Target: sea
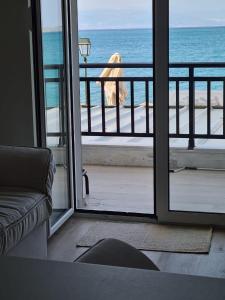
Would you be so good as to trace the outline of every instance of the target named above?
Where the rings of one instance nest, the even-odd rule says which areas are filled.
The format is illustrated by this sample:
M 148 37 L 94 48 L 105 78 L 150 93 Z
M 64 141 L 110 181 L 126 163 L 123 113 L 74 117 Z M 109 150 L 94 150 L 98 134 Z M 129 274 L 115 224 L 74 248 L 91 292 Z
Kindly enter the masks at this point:
M 88 58 L 88 63 L 107 63 L 111 55 L 117 52 L 120 54 L 124 63 L 152 63 L 153 59 L 152 29 L 106 29 L 104 30 L 85 30 L 79 31 L 79 37 L 89 38 L 92 44 L 90 56 Z M 169 34 L 169 58 L 170 62 L 225 62 L 225 27 L 196 27 L 194 28 L 171 28 Z M 43 32 L 43 53 L 44 65 L 55 64 L 63 64 L 63 41 L 61 32 Z M 59 87 L 57 83 L 47 83 L 45 89 L 47 107 L 56 107 L 59 103 Z M 196 69 L 195 76 L 225 76 L 225 69 L 217 69 Z M 135 104 L 139 104 L 145 101 L 144 83 L 135 83 L 134 89 L 135 93 Z M 124 76 L 152 76 L 152 69 L 124 69 Z M 91 103 L 95 105 L 99 104 L 101 99 L 100 88 L 94 81 L 91 85 Z M 188 76 L 188 70 L 184 69 L 178 70 L 170 69 L 170 76 Z M 88 76 L 99 76 L 103 69 L 88 69 Z M 85 103 L 85 91 L 84 84 L 81 83 L 80 89 L 81 99 L 81 103 Z M 59 75 L 54 71 L 45 71 L 45 77 L 56 77 Z M 212 83 L 212 89 L 216 90 L 220 90 L 223 85 L 219 82 Z M 205 90 L 206 84 L 201 82 L 196 84 L 196 89 Z M 150 101 L 153 101 L 153 88 L 150 83 Z M 184 90 L 188 88 L 188 83 L 184 83 L 179 87 Z M 175 85 L 171 82 L 169 90 L 175 90 Z M 80 76 L 84 76 L 84 70 L 80 70 Z M 126 100 L 128 105 L 130 101 L 129 95 Z M 84 61 L 80 57 L 80 64 Z M 129 92 L 129 85 L 127 82 L 127 88 Z M 73 51 L 79 51 L 75 47 Z

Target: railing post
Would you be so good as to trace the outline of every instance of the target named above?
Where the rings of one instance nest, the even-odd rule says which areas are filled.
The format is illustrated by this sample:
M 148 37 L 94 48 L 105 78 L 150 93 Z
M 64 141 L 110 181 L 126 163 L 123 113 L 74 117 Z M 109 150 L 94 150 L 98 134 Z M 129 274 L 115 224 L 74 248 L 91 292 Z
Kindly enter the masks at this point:
M 92 119 L 91 106 L 90 85 L 90 80 L 89 82 L 87 78 L 85 78 L 87 98 L 87 109 L 88 125 L 88 133 L 91 133 L 92 129 Z
M 225 81 L 223 81 L 223 134 L 225 137 Z
M 195 118 L 194 114 L 195 108 L 194 97 L 195 99 L 194 93 L 195 95 L 194 88 L 194 69 L 193 67 L 189 67 L 189 135 L 188 148 L 189 150 L 193 150 L 195 147 L 194 132 L 195 134 Z
M 102 115 L 102 132 L 105 133 L 106 131 L 106 124 L 105 109 L 105 91 L 104 87 L 105 85 L 105 81 L 101 81 L 101 99 Z
M 88 92 L 87 81 L 85 81 L 85 105 L 88 106 L 88 101 L 87 96 L 88 98 Z M 84 70 L 85 72 L 85 78 L 87 78 L 87 68 L 86 66 Z M 84 57 L 84 63 L 87 64 L 87 59 L 88 58 Z
M 116 85 L 116 116 L 117 130 L 118 135 L 120 132 L 120 109 L 119 94 L 119 82 L 117 79 L 115 83 Z
M 65 145 L 65 110 L 64 112 L 65 106 L 65 96 L 64 77 L 64 73 L 63 66 L 60 66 L 59 69 L 59 124 L 60 132 L 59 143 L 59 147 Z

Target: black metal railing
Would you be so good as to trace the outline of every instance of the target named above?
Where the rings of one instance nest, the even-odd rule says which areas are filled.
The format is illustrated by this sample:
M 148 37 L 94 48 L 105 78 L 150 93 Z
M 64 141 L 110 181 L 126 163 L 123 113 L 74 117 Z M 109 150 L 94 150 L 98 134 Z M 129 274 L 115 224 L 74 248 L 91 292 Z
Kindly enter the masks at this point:
M 145 77 L 141 76 L 137 77 L 130 76 L 120 77 L 97 77 L 89 76 L 87 77 L 80 77 L 80 81 L 86 83 L 87 97 L 87 114 L 88 130 L 81 133 L 85 136 L 124 136 L 143 137 L 147 136 L 154 137 L 154 130 L 150 131 L 149 122 L 149 84 L 154 82 L 152 76 Z M 145 87 L 145 115 L 145 130 L 142 132 L 135 132 L 135 107 L 137 106 L 134 101 L 134 82 L 144 83 Z M 92 131 L 92 118 L 91 114 L 92 110 L 92 104 L 89 97 L 91 96 L 90 84 L 94 82 L 100 82 L 101 88 L 101 107 L 102 131 Z M 106 103 L 104 87 L 107 82 L 115 82 L 116 102 L 115 108 L 116 112 L 116 131 L 106 131 L 106 108 L 111 108 Z M 126 105 L 125 107 L 130 110 L 130 122 L 131 126 L 130 132 L 123 132 L 121 129 L 121 120 L 120 113 L 121 107 L 119 99 L 119 82 L 125 82 L 131 87 L 128 89 L 130 92 L 130 105 Z M 96 69 L 109 67 L 114 68 L 118 68 L 118 64 L 81 64 L 79 68 L 87 68 Z M 119 68 L 149 68 L 149 64 L 119 64 Z M 150 67 L 152 68 L 152 64 Z
M 86 104 L 82 107 L 86 109 L 87 117 L 87 129 L 82 131 L 82 135 L 87 136 L 122 136 L 145 137 L 154 137 L 154 125 L 150 127 L 150 109 L 154 111 L 154 98 L 151 104 L 149 98 L 149 87 L 153 82 L 153 76 L 128 76 L 111 78 L 107 77 L 90 76 L 86 77 L 80 76 L 80 82 L 85 84 L 85 90 Z M 225 63 L 172 63 L 169 65 L 170 71 L 186 71 L 186 75 L 177 75 L 168 77 L 170 82 L 175 84 L 176 102 L 172 105 L 175 110 L 175 119 L 176 127 L 175 132 L 169 132 L 169 138 L 181 138 L 188 139 L 188 148 L 192 150 L 195 146 L 195 139 L 225 139 L 225 77 L 223 74 L 206 76 L 198 75 L 195 72 L 201 70 L 203 74 L 205 69 L 213 70 L 218 69 L 220 70 L 225 69 Z M 212 85 L 213 82 L 222 83 L 223 99 L 223 104 L 218 108 L 222 109 L 223 123 L 223 129 L 221 134 L 214 134 L 211 130 L 211 113 L 212 105 L 211 101 Z M 206 133 L 196 133 L 195 126 L 195 116 L 196 110 L 195 99 L 196 83 L 206 83 L 206 100 L 205 107 L 207 112 Z M 145 102 L 143 106 L 145 109 L 145 128 L 141 131 L 136 132 L 135 111 L 136 105 L 134 99 L 134 85 L 138 82 L 144 84 Z M 116 99 L 116 103 L 114 107 L 116 118 L 115 130 L 109 132 L 106 127 L 106 113 L 109 107 L 106 103 L 104 88 L 106 83 L 110 81 L 115 83 Z M 121 128 L 121 118 L 120 116 L 121 106 L 119 102 L 119 86 L 120 82 L 125 82 L 129 85 L 130 97 L 130 105 L 124 106 L 130 111 L 130 130 L 125 132 Z M 151 75 L 153 68 L 153 64 L 137 63 L 106 64 L 101 63 L 97 64 L 80 64 L 80 69 L 102 69 L 108 67 L 114 68 L 135 69 L 137 73 L 144 69 L 149 69 Z M 188 87 L 188 133 L 182 133 L 180 129 L 180 109 L 182 105 L 180 103 L 180 86 L 184 82 Z M 59 107 L 60 115 L 65 105 L 64 94 L 63 89 L 64 89 L 63 66 L 59 65 L 47 65 L 44 70 L 59 69 L 58 78 L 46 78 L 44 83 L 54 82 L 58 83 L 60 92 L 59 95 L 59 103 L 63 103 Z M 92 124 L 92 116 L 93 110 L 96 106 L 100 106 L 101 116 L 101 130 L 94 130 Z M 100 82 L 100 94 L 101 92 L 100 102 L 97 104 L 92 103 L 92 96 L 91 84 L 94 82 Z M 64 129 L 60 127 L 60 132 L 54 133 L 52 132 L 47 135 L 51 136 L 64 136 Z
M 45 98 L 45 102 L 46 108 L 47 110 L 58 107 L 58 127 L 57 133 L 54 129 L 53 131 L 47 129 L 47 136 L 50 137 L 55 138 L 59 138 L 58 146 L 62 146 L 65 145 L 66 139 L 66 131 L 65 108 L 66 105 L 65 100 L 65 91 L 64 70 L 64 66 L 61 64 L 56 64 L 52 65 L 45 65 L 44 68 L 44 82 Z M 48 103 L 49 98 L 48 95 L 48 88 L 50 84 L 55 84 L 54 89 L 56 95 L 55 99 L 55 103 L 51 104 Z M 48 116 L 46 115 L 47 119 L 46 122 L 47 126 L 50 120 L 48 120 Z M 47 74 L 45 73 L 49 71 L 52 72 L 53 70 L 53 74 Z M 58 97 L 58 102 L 57 100 Z
M 221 69 L 225 68 L 225 63 L 174 63 L 170 64 L 170 68 L 174 69 L 183 68 L 188 68 L 188 77 L 175 76 L 169 78 L 170 82 L 176 82 L 176 98 L 177 102 L 176 105 L 176 109 L 179 105 L 179 82 L 188 82 L 189 86 L 189 101 L 188 105 L 189 109 L 189 134 L 182 134 L 178 131 L 174 134 L 170 134 L 170 137 L 181 138 L 188 138 L 188 149 L 192 150 L 195 146 L 195 139 L 225 139 L 225 128 L 224 124 L 225 116 L 225 76 L 203 76 L 195 75 L 195 70 L 214 69 Z M 211 110 L 212 106 L 211 101 L 211 82 L 221 82 L 223 86 L 223 104 L 221 108 L 223 109 L 223 134 L 213 134 L 211 131 Z M 196 83 L 203 83 L 204 81 L 207 85 L 206 89 L 207 93 L 207 99 L 206 103 L 207 115 L 206 133 L 202 134 L 197 134 L 195 131 L 195 112 L 196 108 L 195 103 L 195 95 L 196 89 L 195 87 Z M 179 111 L 176 112 L 177 124 L 178 122 L 177 128 L 179 128 Z

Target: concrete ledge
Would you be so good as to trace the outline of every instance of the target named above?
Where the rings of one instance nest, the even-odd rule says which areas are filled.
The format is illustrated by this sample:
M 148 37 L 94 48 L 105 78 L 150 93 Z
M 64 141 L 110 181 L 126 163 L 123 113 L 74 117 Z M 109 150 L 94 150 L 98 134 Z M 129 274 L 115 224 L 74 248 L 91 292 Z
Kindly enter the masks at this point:
M 83 145 L 83 163 L 91 165 L 99 165 L 122 166 L 142 166 L 144 167 L 149 166 L 153 167 L 153 148 L 148 147 L 126 146 L 102 145 Z
M 150 167 L 153 167 L 154 162 L 153 155 L 153 148 L 145 146 L 136 146 L 102 145 L 83 145 L 82 154 L 83 160 L 83 164 L 93 165 L 114 166 Z M 225 169 L 225 149 L 202 149 L 188 150 L 185 148 L 171 148 L 170 153 L 170 169 L 177 169 L 185 167 L 193 168 Z M 51 147 L 57 165 L 61 165 L 66 164 L 66 149 L 62 147 Z
M 197 149 L 193 150 L 181 149 L 173 148 L 175 149 L 171 149 L 170 154 L 171 165 L 177 168 L 187 167 L 192 168 L 199 168 L 220 169 L 225 169 L 225 149 Z
M 123 166 L 142 167 L 153 167 L 154 160 L 153 157 L 153 147 L 131 146 L 93 145 L 83 145 L 83 164 L 96 165 Z M 170 151 L 170 168 L 177 169 L 185 167 L 194 168 L 204 168 L 221 169 L 225 169 L 225 150 L 218 149 L 201 149 L 189 150 L 182 148 L 172 148 Z

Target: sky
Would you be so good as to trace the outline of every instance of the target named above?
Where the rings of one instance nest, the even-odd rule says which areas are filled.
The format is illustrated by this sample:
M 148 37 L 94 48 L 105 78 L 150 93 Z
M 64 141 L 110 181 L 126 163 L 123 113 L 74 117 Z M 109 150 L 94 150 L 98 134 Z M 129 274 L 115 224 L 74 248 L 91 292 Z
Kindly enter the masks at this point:
M 41 0 L 41 8 L 42 26 L 44 30 L 50 29 L 48 30 L 55 29 L 62 26 L 62 15 L 61 4 L 61 0 Z
M 150 28 L 152 23 L 152 0 L 78 0 L 79 29 L 93 29 L 116 28 Z M 170 27 L 187 27 L 210 26 L 225 26 L 225 0 L 170 0 Z M 53 28 L 61 26 L 61 11 L 60 6 L 61 0 L 41 0 L 42 10 L 42 20 L 44 28 Z
M 151 26 L 152 6 L 152 0 L 94 0 L 78 0 L 79 22 L 79 28 L 84 29 L 120 28 L 148 28 Z M 225 0 L 170 0 L 170 27 L 184 27 L 207 26 L 225 26 Z

